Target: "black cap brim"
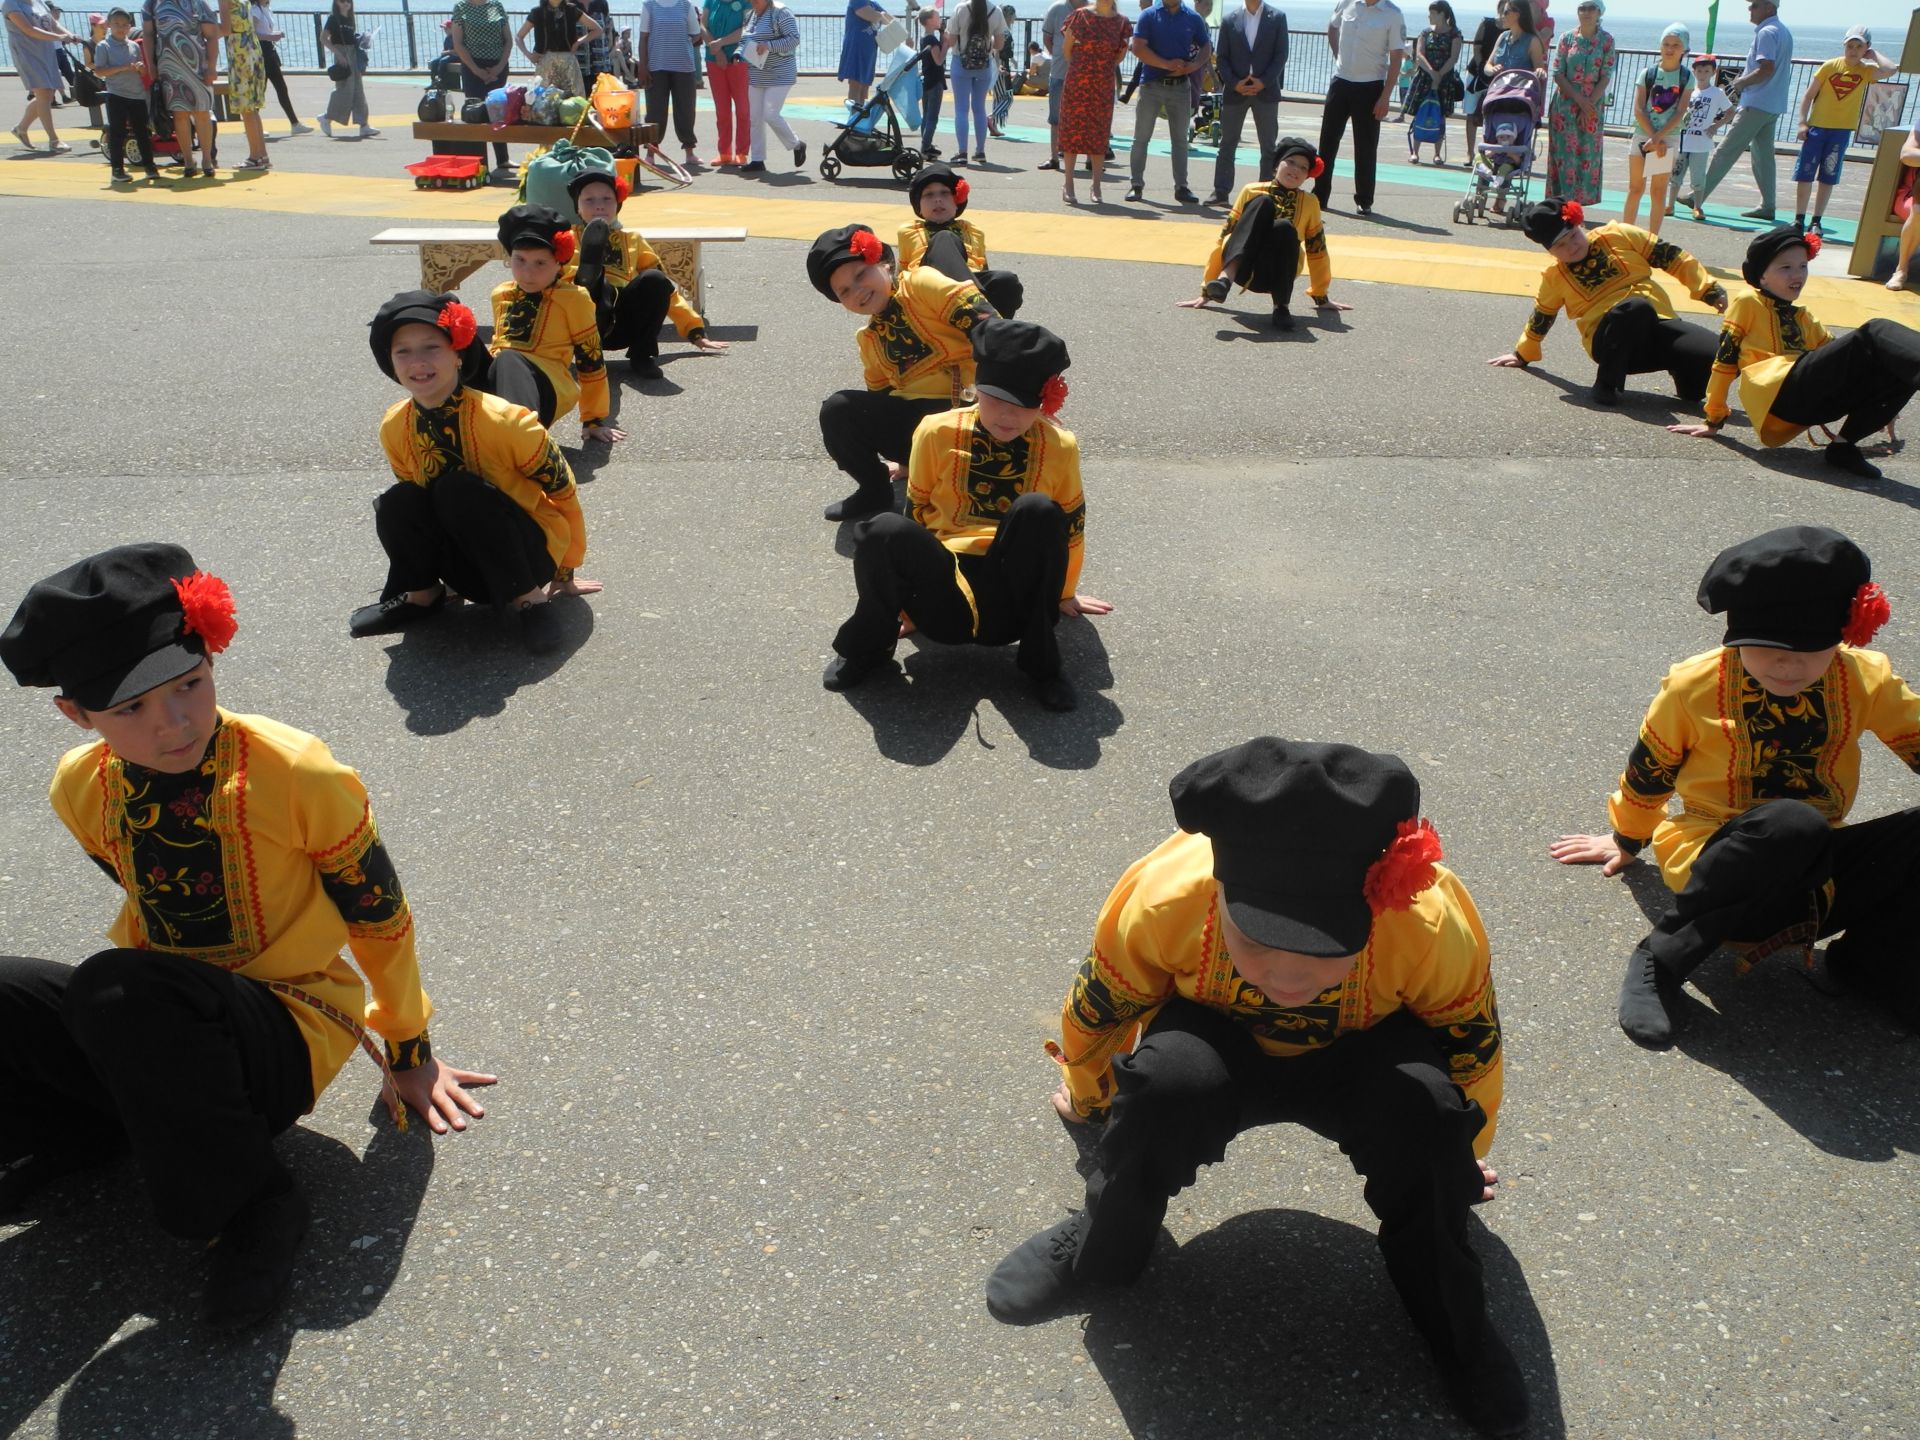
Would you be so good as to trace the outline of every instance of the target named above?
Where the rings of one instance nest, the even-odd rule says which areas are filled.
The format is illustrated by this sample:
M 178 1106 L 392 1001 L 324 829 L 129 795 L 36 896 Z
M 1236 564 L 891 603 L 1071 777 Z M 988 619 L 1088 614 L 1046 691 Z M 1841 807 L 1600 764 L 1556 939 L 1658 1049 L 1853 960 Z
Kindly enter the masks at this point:
M 1227 911 L 1234 925 L 1258 945 L 1317 958 L 1352 956 L 1366 947 L 1374 917 L 1364 898 L 1337 899 L 1325 896 L 1302 896 L 1252 892 L 1243 887 L 1223 888 Z
M 107 711 L 123 705 L 140 695 L 192 671 L 206 658 L 204 651 L 177 641 L 150 652 L 125 671 L 107 673 L 78 684 L 62 687 L 63 694 L 87 711 Z

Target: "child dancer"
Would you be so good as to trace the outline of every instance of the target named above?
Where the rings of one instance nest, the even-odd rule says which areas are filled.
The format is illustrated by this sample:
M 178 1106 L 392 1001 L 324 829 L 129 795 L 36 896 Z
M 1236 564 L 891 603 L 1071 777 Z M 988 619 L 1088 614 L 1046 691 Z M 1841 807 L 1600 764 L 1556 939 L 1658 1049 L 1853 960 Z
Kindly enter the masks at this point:
M 1302 743 L 1267 736 L 1190 764 L 1170 785 L 1178 833 L 1131 866 L 1111 891 L 1061 1013 L 1061 1041 L 1047 1047 L 1062 1070 L 1052 1109 L 1069 1124 L 1101 1124 L 1084 1210 L 1031 1238 L 1004 1259 L 987 1284 L 988 1310 L 1003 1322 L 1030 1323 L 1069 1308 L 1092 1286 L 1130 1283 L 1146 1265 L 1171 1196 L 1196 1183 L 1199 1167 L 1220 1162 L 1234 1136 L 1256 1126 L 1292 1121 L 1338 1143 L 1364 1181 L 1387 1271 L 1460 1411 L 1487 1435 L 1522 1433 L 1530 1406 L 1519 1367 L 1489 1318 L 1480 1263 L 1467 1234 L 1470 1207 L 1492 1198 L 1498 1175 L 1488 1163 L 1503 1086 L 1502 1040 L 1485 931 L 1465 885 L 1445 867 L 1432 823 L 1419 819 L 1420 785 L 1400 759 L 1346 745 Z M 1337 1297 L 1288 1295 L 1274 1305 L 1322 1309 Z
M 1236 200 L 1204 271 L 1201 296 L 1177 303 L 1183 308 L 1201 308 L 1226 301 L 1231 283 L 1238 282 L 1244 290 L 1269 294 L 1273 301 L 1272 322 L 1276 329 L 1292 330 L 1290 303 L 1293 286 L 1303 262 L 1310 275 L 1309 297 L 1319 309 L 1340 313 L 1353 307 L 1329 299 L 1331 271 L 1318 199 L 1303 186 L 1325 167 L 1312 143 L 1297 137 L 1284 137 L 1275 148 L 1274 179 L 1245 186 Z
M 493 359 L 481 388 L 534 412 L 544 428 L 579 406 L 584 437 L 611 443 L 625 439 L 625 432 L 606 423 L 610 401 L 594 303 L 585 290 L 560 278 L 562 267 L 573 258 L 575 241 L 571 225 L 556 211 L 537 205 L 519 205 L 508 210 L 498 220 L 498 242 L 507 253 L 513 277 L 492 291 L 494 328 L 489 346 Z
M 370 323 L 370 344 L 379 369 L 411 394 L 386 412 L 380 440 L 396 482 L 376 502 L 376 531 L 390 564 L 380 601 L 353 612 L 349 633 L 361 637 L 399 631 L 434 617 L 452 592 L 515 616 L 522 641 L 532 653 L 549 653 L 561 642 L 560 622 L 548 603 L 553 596 L 597 594 L 603 585 L 574 575 L 586 552 L 586 532 L 573 474 L 557 444 L 527 408 L 464 385 L 462 371 L 476 332 L 473 314 L 452 295 L 413 290 L 390 298 Z
M 212 660 L 236 633 L 232 594 L 178 545 L 142 543 L 95 554 L 32 586 L 0 638 L 0 657 L 21 685 L 57 688 L 60 713 L 101 737 L 64 755 L 50 791 L 53 808 L 89 858 L 127 891 L 107 948 L 76 967 L 25 957 L 0 959 L 0 1162 L 18 1162 L 0 1178 L 0 1212 L 15 1210 L 44 1183 L 130 1148 L 161 1226 L 210 1250 L 204 1312 L 214 1326 L 252 1325 L 278 1310 L 289 1286 L 309 1207 L 271 1143 L 312 1106 L 360 1044 L 383 1065 L 393 1116 L 404 1125 L 404 1101 L 440 1133 L 484 1112 L 466 1089 L 495 1079 L 448 1066 L 432 1054 L 410 909 L 369 808 L 366 787 L 314 737 L 267 718 L 217 708 Z M 340 952 L 344 944 L 372 987 L 372 1000 Z
M 577 284 L 594 299 L 602 351 L 625 349 L 632 372 L 641 379 L 658 379 L 662 373 L 657 363 L 660 325 L 670 316 L 678 333 L 703 353 L 725 353 L 729 344 L 708 339 L 705 322 L 661 267 L 660 258 L 639 232 L 622 228 L 619 213 L 629 194 L 628 184 L 610 171 L 588 170 L 577 174 L 568 185 L 580 223 L 574 227 L 577 258 L 561 272 L 561 281 Z
M 1597 367 L 1592 396 L 1596 405 L 1616 405 L 1628 374 L 1668 371 L 1681 400 L 1696 401 L 1704 397 L 1713 360 L 1713 335 L 1675 318 L 1665 291 L 1651 280 L 1652 270 L 1661 269 L 1681 280 L 1695 298 L 1719 311 L 1727 309 L 1726 292 L 1689 253 L 1642 230 L 1613 221 L 1588 231 L 1580 204 L 1551 197 L 1528 208 L 1522 223 L 1526 235 L 1551 253 L 1555 261 L 1542 275 L 1533 310 L 1514 350 L 1488 361 L 1495 366 L 1522 368 L 1541 358 L 1541 343 L 1563 307 L 1574 319 L 1584 345 Z
M 1669 425 L 1674 433 L 1705 438 L 1719 435 L 1730 413 L 1726 396 L 1737 373 L 1743 407 L 1763 447 L 1787 445 L 1810 426 L 1841 422 L 1837 438 L 1823 450 L 1826 464 L 1861 477 L 1878 478 L 1880 473 L 1861 452 L 1858 441 L 1891 424 L 1920 386 L 1920 332 L 1879 317 L 1836 339 L 1797 301 L 1807 279 L 1809 262 L 1821 239 L 1784 226 L 1754 238 L 1741 270 L 1750 287 L 1740 289 L 1726 311 L 1706 400 L 1706 423 Z
M 1112 610 L 1108 602 L 1075 594 L 1083 555 L 1085 514 L 1077 442 L 1053 420 L 1068 388 L 1061 376 L 1070 362 L 1065 344 L 1048 331 L 1026 322 L 987 319 L 973 329 L 977 404 L 925 419 L 915 431 L 908 471 L 909 516 L 879 514 L 856 531 L 854 574 L 858 597 L 854 613 L 838 631 L 822 684 L 833 692 L 851 688 L 891 662 L 902 619 L 940 643 L 1019 644 L 1017 663 L 1046 709 L 1073 710 L 1078 700 L 1062 669 L 1053 629 L 1061 615 L 1102 615 Z
M 1904 1024 L 1920 1029 L 1920 969 L 1913 962 L 1913 936 L 1920 931 L 1920 807 L 1850 826 L 1843 824 L 1860 786 L 1861 736 L 1870 730 L 1909 767 L 1920 771 L 1920 701 L 1882 654 L 1864 648 L 1891 613 L 1864 553 L 1838 530 L 1798 525 L 1771 531 L 1722 551 L 1708 568 L 1696 597 L 1703 611 L 1728 616 L 1721 646 L 1672 666 L 1650 707 L 1608 808 L 1611 834 L 1561 836 L 1549 850 L 1562 864 L 1599 863 L 1610 877 L 1632 862 L 1649 839 L 1675 905 L 1630 957 L 1619 1001 L 1619 1024 L 1633 1040 L 1653 1047 L 1672 1042 L 1684 979 L 1723 942 L 1753 942 L 1743 965 L 1781 949 L 1802 948 L 1810 965 L 1814 940 L 1845 930 L 1826 950 L 1830 973 L 1889 1007 Z M 1676 795 L 1683 807 L 1669 815 L 1666 802 Z
M 819 415 L 823 444 L 841 470 L 856 482 L 856 491 L 824 509 L 827 521 L 850 520 L 894 507 L 892 480 L 906 460 L 919 420 L 965 403 L 974 381 L 973 328 L 995 312 L 977 286 L 924 266 L 896 272 L 891 251 L 863 224 L 823 232 L 812 245 L 806 261 L 809 279 L 820 294 L 869 321 L 856 336 L 866 382 L 865 390 L 839 390 L 825 399 Z
M 1001 318 L 1013 318 L 1023 302 L 1024 292 L 1016 273 L 988 269 L 985 236 L 978 226 L 963 218 L 970 196 L 970 183 L 944 164 L 926 164 L 909 182 L 909 204 L 918 218 L 900 229 L 897 239 L 899 267 L 903 272 L 925 262 L 955 280 L 972 279 Z M 943 235 L 951 235 L 959 253 L 933 254 L 929 248 Z

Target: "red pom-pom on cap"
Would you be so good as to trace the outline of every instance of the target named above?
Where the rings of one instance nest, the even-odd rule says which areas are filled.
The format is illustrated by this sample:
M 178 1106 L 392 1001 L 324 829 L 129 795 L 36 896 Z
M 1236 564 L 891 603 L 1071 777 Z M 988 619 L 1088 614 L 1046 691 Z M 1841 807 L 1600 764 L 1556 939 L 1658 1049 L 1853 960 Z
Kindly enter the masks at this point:
M 1438 834 L 1429 820 L 1410 818 L 1399 823 L 1395 837 L 1383 855 L 1367 870 L 1363 888 L 1365 897 L 1374 914 L 1408 908 L 1417 896 L 1432 885 L 1436 878 L 1434 864 L 1444 857 Z
M 1859 587 L 1851 602 L 1848 617 L 1842 630 L 1842 639 L 1846 644 L 1858 648 L 1867 645 L 1878 631 L 1891 617 L 1891 605 L 1881 586 L 1876 583 L 1868 583 Z
M 870 230 L 863 229 L 856 232 L 850 242 L 849 247 L 852 253 L 867 264 L 875 264 L 881 259 L 882 245 L 877 235 Z
M 970 184 L 964 176 L 956 179 L 952 191 L 956 204 L 963 205 L 968 201 L 970 194 Z
M 1562 220 L 1569 226 L 1578 226 L 1584 224 L 1584 207 L 1578 202 L 1569 200 L 1563 203 L 1559 213 Z
M 1325 162 L 1322 157 L 1316 156 L 1308 172 L 1310 178 L 1318 178 L 1325 172 Z
M 208 655 L 217 654 L 227 648 L 237 631 L 234 599 L 228 586 L 219 577 L 196 570 L 188 579 L 171 581 L 183 609 L 183 633 L 200 636 Z
M 558 263 L 563 266 L 571 262 L 575 253 L 575 238 L 570 228 L 554 231 L 553 238 L 553 252 Z
M 1817 233 L 1808 233 L 1802 236 L 1802 240 L 1808 252 L 1809 260 L 1817 256 L 1823 247 L 1823 237 Z
M 628 181 L 623 177 L 615 177 L 614 188 L 617 204 L 623 205 L 630 196 L 631 192 L 631 187 Z
M 477 333 L 476 317 L 469 307 L 458 301 L 451 301 L 441 308 L 436 318 L 437 325 L 447 332 L 455 349 L 462 350 L 472 343 Z
M 1057 374 L 1048 379 L 1042 387 L 1040 399 L 1040 410 L 1050 418 L 1058 413 L 1068 396 L 1069 388 L 1063 377 Z

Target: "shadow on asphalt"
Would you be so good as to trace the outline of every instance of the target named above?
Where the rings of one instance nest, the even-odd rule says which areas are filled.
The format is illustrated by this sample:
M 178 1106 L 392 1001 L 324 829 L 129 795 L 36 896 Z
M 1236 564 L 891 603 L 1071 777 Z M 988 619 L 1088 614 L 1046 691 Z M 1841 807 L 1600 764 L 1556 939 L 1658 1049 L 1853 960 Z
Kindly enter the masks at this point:
M 1827 977 L 1823 966 L 1810 973 L 1790 953 L 1759 962 L 1745 977 L 1735 973 L 1733 953 L 1723 949 L 1710 956 L 1689 978 L 1690 986 L 1711 1001 L 1711 1008 L 1688 997 L 1687 1022 L 1677 1033 L 1676 1048 L 1691 1058 L 1727 1075 L 1821 1152 L 1853 1160 L 1884 1163 L 1901 1152 L 1920 1153 L 1920 1076 L 1914 1064 L 1916 1041 L 1868 1003 L 1845 994 Z M 1650 926 L 1672 909 L 1672 896 L 1653 865 L 1640 863 L 1621 874 Z
M 267 1440 L 295 1435 L 294 1420 L 273 1408 L 274 1391 L 297 1331 L 345 1329 L 373 1314 L 399 1270 L 434 1164 L 431 1136 L 419 1121 L 402 1135 L 379 1107 L 364 1160 L 338 1140 L 297 1127 L 279 1139 L 277 1152 L 305 1189 L 314 1210 L 286 1311 L 264 1326 L 227 1337 L 205 1328 L 198 1314 L 206 1267 L 197 1248 L 161 1232 L 149 1218 L 138 1178 L 127 1163 L 53 1186 L 44 1216 L 0 1244 L 0 1352 L 6 1355 L 6 1384 L 0 1387 L 0 1434 L 11 1434 L 62 1385 L 56 1432 L 60 1437 L 173 1436 Z
M 1312 1435 L 1317 1440 L 1378 1440 L 1384 1436 L 1467 1437 L 1476 1433 L 1455 1416 L 1440 1379 L 1385 1273 L 1371 1231 L 1300 1210 L 1270 1209 L 1237 1216 L 1170 1253 L 1163 1241 L 1142 1280 L 1125 1289 L 1097 1294 L 1084 1328 L 1085 1346 L 1134 1436 L 1207 1436 L 1209 1440 L 1251 1440 L 1278 1434 Z M 1534 1414 L 1527 1434 L 1537 1440 L 1564 1440 L 1567 1434 L 1551 1342 L 1523 1272 L 1509 1249 L 1475 1218 L 1469 1221 L 1472 1244 L 1484 1263 L 1490 1313 L 1525 1371 Z
M 843 697 L 872 728 L 876 747 L 883 756 L 902 765 L 927 766 L 940 762 L 971 729 L 980 748 L 995 749 L 980 724 L 979 705 L 990 701 L 1038 764 L 1061 770 L 1091 769 L 1100 760 L 1102 739 L 1118 731 L 1125 717 L 1104 692 L 1113 686 L 1113 675 L 1094 621 L 1064 617 L 1056 630 L 1065 673 L 1078 690 L 1078 709 L 1061 715 L 1042 709 L 1015 663 L 1016 646 L 946 646 L 913 634 L 901 670 L 885 670 Z
M 413 734 L 438 735 L 456 732 L 474 719 L 500 714 L 519 688 L 547 680 L 590 638 L 595 622 L 591 604 L 578 596 L 556 599 L 562 624 L 560 647 L 548 655 L 533 656 L 521 649 L 511 621 L 486 605 L 466 605 L 444 613 L 434 623 L 404 632 L 388 649 L 387 689 L 407 715 L 406 728 Z

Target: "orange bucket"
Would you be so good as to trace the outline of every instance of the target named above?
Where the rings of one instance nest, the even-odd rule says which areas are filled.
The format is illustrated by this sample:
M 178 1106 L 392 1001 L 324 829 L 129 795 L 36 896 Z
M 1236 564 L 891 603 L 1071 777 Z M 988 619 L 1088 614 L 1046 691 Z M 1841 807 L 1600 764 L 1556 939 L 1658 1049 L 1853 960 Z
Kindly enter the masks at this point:
M 636 157 L 619 158 L 615 157 L 614 163 L 617 176 L 626 182 L 630 191 L 636 187 L 636 177 L 638 162 Z
M 632 125 L 636 94 L 629 90 L 603 90 L 593 96 L 592 104 L 603 128 L 608 130 L 627 129 Z

